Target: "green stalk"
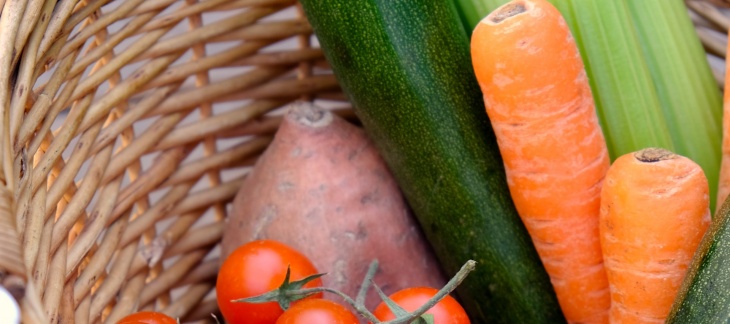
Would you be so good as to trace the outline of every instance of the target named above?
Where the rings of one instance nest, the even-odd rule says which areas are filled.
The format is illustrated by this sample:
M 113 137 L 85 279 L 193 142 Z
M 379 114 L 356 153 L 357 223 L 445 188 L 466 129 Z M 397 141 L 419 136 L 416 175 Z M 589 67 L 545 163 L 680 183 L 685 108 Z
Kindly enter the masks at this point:
M 625 1 L 585 0 L 550 0 L 560 10 L 568 23 L 578 44 L 591 85 L 598 114 L 612 159 L 622 155 L 648 147 L 659 147 L 674 151 L 674 145 L 662 111 L 661 103 L 648 67 L 644 59 L 639 39 Z
M 510 0 L 453 0 L 456 5 L 459 15 L 464 25 L 468 35 L 471 35 L 474 28 L 485 16 L 500 6 L 508 2 Z
M 651 73 L 672 139 L 677 153 L 688 157 L 700 165 L 708 179 L 710 190 L 711 211 L 715 208 L 721 156 L 722 124 L 722 99 L 720 90 L 713 76 L 703 48 L 682 0 L 629 0 L 627 3 L 638 33 L 642 50 Z

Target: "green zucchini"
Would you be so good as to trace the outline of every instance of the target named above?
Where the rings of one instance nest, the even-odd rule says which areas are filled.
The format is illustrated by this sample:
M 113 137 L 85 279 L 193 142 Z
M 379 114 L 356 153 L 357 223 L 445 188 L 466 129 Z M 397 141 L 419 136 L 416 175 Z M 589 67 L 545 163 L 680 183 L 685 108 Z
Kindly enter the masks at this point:
M 724 202 L 719 212 L 715 216 L 711 225 L 705 234 L 696 252 L 674 302 L 666 323 L 675 323 L 679 324 L 690 323 L 727 323 L 730 318 L 730 198 Z
M 446 273 L 453 275 L 469 258 L 477 261 L 476 269 L 456 291 L 473 323 L 542 323 L 565 322 L 553 289 L 529 236 L 512 203 L 496 141 L 485 111 L 481 93 L 471 65 L 468 37 L 451 0 L 300 0 L 306 15 L 337 78 L 369 135 L 377 145 L 401 187 Z

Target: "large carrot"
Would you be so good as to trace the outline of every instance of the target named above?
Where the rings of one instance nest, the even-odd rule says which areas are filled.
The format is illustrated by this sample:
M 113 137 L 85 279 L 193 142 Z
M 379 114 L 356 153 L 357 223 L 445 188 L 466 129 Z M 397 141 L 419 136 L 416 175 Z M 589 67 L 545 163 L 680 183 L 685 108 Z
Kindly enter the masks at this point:
M 609 316 L 612 323 L 663 323 L 669 311 L 696 249 L 710 222 L 708 182 L 700 166 L 691 160 L 663 149 L 650 148 L 621 156 L 615 160 L 607 173 L 601 195 L 600 231 L 602 248 L 611 291 L 611 308 Z
M 603 323 L 607 321 L 610 301 L 606 275 L 603 264 L 598 233 L 599 199 L 602 182 L 609 165 L 609 155 L 594 107 L 591 91 L 577 47 L 561 14 L 545 0 L 514 0 L 500 7 L 482 20 L 473 31 L 471 43 L 472 62 L 485 99 L 486 110 L 495 131 L 506 171 L 509 189 L 518 212 L 527 228 L 555 289 L 559 303 L 568 321 L 574 323 Z
M 723 104 L 722 128 L 723 134 L 721 152 L 722 152 L 720 174 L 718 184 L 718 194 L 716 206 L 716 211 L 718 211 L 730 193 L 730 64 L 726 64 Z M 727 43 L 727 53 L 730 54 L 730 42 Z M 730 62 L 727 60 L 730 56 L 726 57 L 726 62 Z

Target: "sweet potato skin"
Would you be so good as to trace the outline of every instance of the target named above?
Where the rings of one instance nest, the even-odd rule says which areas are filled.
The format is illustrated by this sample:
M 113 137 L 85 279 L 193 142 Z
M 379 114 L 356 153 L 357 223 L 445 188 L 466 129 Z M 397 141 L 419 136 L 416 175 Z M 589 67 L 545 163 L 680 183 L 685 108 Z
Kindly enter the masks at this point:
M 307 104 L 300 104 L 289 110 L 272 142 L 246 178 L 235 198 L 222 241 L 222 252 L 225 257 L 238 246 L 254 239 L 275 239 L 291 245 L 309 257 L 320 272 L 328 273 L 323 278 L 324 285 L 341 291 L 354 298 L 371 262 L 376 258 L 379 262 L 379 269 L 373 281 L 388 294 L 407 287 L 420 286 L 442 287 L 446 280 L 432 251 L 410 211 L 398 186 L 378 152 L 362 130 L 337 116 Z M 380 301 L 372 288 L 365 303 L 371 310 Z M 340 299 L 330 294 L 325 294 L 325 298 Z

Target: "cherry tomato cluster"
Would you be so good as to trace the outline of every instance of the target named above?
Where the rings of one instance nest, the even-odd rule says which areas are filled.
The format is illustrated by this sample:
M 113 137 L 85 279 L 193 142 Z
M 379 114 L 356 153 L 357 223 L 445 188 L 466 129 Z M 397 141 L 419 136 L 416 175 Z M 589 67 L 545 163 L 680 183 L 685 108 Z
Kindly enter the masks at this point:
M 285 312 L 277 302 L 254 303 L 240 302 L 233 302 L 233 300 L 257 296 L 276 289 L 283 283 L 289 267 L 291 282 L 317 274 L 317 269 L 307 257 L 294 249 L 280 242 L 271 240 L 258 240 L 240 246 L 224 261 L 218 274 L 216 289 L 218 304 L 224 318 L 228 324 L 295 324 L 314 323 L 327 324 L 331 323 L 354 324 L 359 323 L 358 317 L 342 305 L 322 298 L 322 292 L 293 302 Z M 426 313 L 433 315 L 435 324 L 464 324 L 469 323 L 466 313 L 454 298 L 447 296 Z M 389 297 L 408 312 L 414 311 L 437 293 L 437 288 L 415 287 L 398 291 Z M 386 305 L 382 302 L 374 311 L 373 315 L 379 320 L 383 321 L 395 318 Z M 302 288 L 322 287 L 322 281 L 318 278 L 306 283 Z
M 289 272 L 288 282 L 294 282 L 317 274 L 317 269 L 308 258 L 296 250 L 280 242 L 272 240 L 258 240 L 240 246 L 226 259 L 219 270 L 216 291 L 218 305 L 227 324 L 359 324 L 359 318 L 344 306 L 335 302 L 323 299 L 323 294 L 319 292 L 294 301 L 286 311 L 275 301 L 259 303 L 235 302 L 233 300 L 258 296 L 275 290 L 281 286 Z M 463 308 L 453 297 L 447 296 L 425 313 L 431 314 L 435 324 L 470 324 L 469 320 Z M 422 306 L 438 292 L 436 288 L 424 287 L 410 287 L 394 293 L 388 297 L 407 312 L 412 312 Z M 145 311 L 129 315 L 116 324 L 176 324 L 177 320 L 161 313 Z M 381 302 L 372 313 L 379 321 L 387 321 L 397 318 L 384 302 Z M 307 288 L 322 287 L 322 281 L 317 277 L 300 287 Z

